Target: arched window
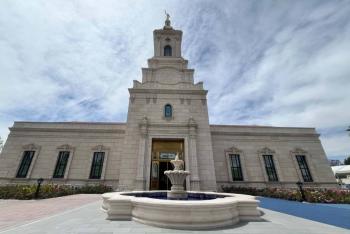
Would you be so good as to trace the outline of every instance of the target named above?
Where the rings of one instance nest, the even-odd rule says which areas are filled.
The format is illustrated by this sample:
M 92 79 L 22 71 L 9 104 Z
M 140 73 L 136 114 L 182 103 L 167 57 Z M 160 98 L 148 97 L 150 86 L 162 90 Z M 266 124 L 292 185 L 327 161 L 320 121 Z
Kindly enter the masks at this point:
M 172 50 L 171 46 L 168 45 L 164 47 L 164 56 L 172 56 Z
M 171 118 L 172 116 L 172 106 L 170 104 L 166 104 L 164 107 L 164 117 L 167 118 Z

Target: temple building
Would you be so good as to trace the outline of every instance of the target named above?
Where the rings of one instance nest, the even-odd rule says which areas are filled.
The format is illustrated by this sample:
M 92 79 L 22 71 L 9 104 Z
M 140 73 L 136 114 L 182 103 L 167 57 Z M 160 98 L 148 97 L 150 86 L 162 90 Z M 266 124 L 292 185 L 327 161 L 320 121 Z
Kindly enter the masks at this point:
M 336 182 L 315 128 L 303 128 L 229 125 L 209 125 L 207 94 L 202 82 L 194 83 L 194 70 L 188 67 L 188 61 L 182 57 L 181 45 L 182 41 L 182 31 L 173 29 L 168 18 L 164 27 L 153 32 L 154 56 L 148 60 L 148 68 L 142 68 L 142 81 L 133 80 L 133 87 L 129 89 L 129 105 L 126 123 L 105 122 L 14 122 L 0 157 L 0 184 L 19 183 L 36 183 L 37 178 L 44 178 L 45 183 L 51 183 L 75 185 L 96 184 L 101 183 L 112 186 L 117 190 L 168 190 L 171 184 L 163 172 L 171 168 L 170 160 L 174 159 L 177 153 L 185 163 L 185 169 L 191 172 L 186 181 L 186 190 L 220 190 L 223 185 L 255 187 L 296 187 L 296 182 L 301 181 L 307 186 L 328 187 L 337 187 Z

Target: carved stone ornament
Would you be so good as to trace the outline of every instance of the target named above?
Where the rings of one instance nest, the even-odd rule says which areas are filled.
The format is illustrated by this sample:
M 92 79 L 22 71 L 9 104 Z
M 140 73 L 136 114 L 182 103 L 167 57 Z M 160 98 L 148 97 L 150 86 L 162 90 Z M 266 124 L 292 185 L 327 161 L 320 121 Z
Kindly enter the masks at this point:
M 234 146 L 231 147 L 226 150 L 226 152 L 235 153 L 241 153 L 242 151 L 236 147 Z
M 109 148 L 102 145 L 98 145 L 92 148 L 93 151 L 101 152 L 109 150 Z
M 192 116 L 191 116 L 188 121 L 189 128 L 190 127 L 196 127 L 197 126 L 196 122 Z
M 263 154 L 273 154 L 276 152 L 267 147 L 264 147 L 264 148 L 258 151 L 258 153 Z
M 157 95 L 153 95 L 152 100 L 153 98 L 153 103 L 156 104 L 157 102 Z
M 135 95 L 130 95 L 130 100 L 132 104 L 135 100 Z
M 144 116 L 141 121 L 141 124 L 139 125 L 143 126 L 147 126 L 148 124 L 148 118 L 145 116 Z
M 75 149 L 74 148 L 74 147 L 68 144 L 64 144 L 56 148 L 59 150 L 62 150 L 67 151 Z
M 300 148 L 296 147 L 293 151 L 292 149 L 292 153 L 297 154 L 303 155 L 307 154 L 307 151 L 304 150 Z
M 32 143 L 33 144 L 28 144 L 23 146 L 23 148 L 22 146 L 23 150 L 32 150 L 30 151 L 36 150 L 40 147 L 36 145 Z

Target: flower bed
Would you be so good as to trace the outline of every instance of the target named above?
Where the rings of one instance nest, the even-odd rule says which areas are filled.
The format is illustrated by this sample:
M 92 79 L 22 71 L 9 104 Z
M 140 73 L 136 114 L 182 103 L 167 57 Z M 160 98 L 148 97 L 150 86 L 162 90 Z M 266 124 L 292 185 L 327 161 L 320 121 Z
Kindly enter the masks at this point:
M 41 185 L 39 195 L 38 193 L 38 198 L 41 199 L 57 197 L 76 194 L 101 194 L 107 192 L 111 192 L 112 188 L 108 186 L 102 184 L 96 185 L 88 185 L 80 187 L 76 187 L 65 185 L 49 184 Z M 33 199 L 35 196 L 37 185 L 7 185 L 0 187 L 0 199 L 18 199 L 22 200 Z
M 302 197 L 300 191 L 297 189 L 292 189 L 270 188 L 264 188 L 242 187 L 226 186 L 222 186 L 222 191 L 230 193 L 238 193 L 251 195 L 258 196 L 270 197 L 275 198 L 298 201 L 302 201 Z M 323 189 L 305 188 L 304 191 L 305 197 L 307 202 L 318 203 L 341 203 L 350 204 L 350 190 L 334 189 Z

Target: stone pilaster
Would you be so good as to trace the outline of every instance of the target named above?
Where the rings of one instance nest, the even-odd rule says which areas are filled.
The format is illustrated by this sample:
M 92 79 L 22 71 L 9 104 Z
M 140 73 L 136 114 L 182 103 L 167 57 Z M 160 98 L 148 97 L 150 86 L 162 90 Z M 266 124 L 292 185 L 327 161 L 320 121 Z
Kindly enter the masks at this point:
M 197 135 L 196 131 L 197 129 L 197 125 L 193 117 L 190 117 L 188 122 L 189 136 L 189 152 L 190 170 L 191 174 L 190 179 L 190 189 L 193 191 L 200 191 L 200 181 L 198 172 L 197 153 L 196 141 L 197 141 L 196 137 Z
M 144 177 L 145 161 L 145 153 L 147 152 L 147 148 L 148 128 L 148 120 L 146 116 L 144 116 L 139 126 L 140 126 L 140 131 L 141 137 L 139 143 L 139 150 L 137 169 L 136 182 L 135 189 L 138 190 L 145 190 L 146 180 L 145 175 Z

